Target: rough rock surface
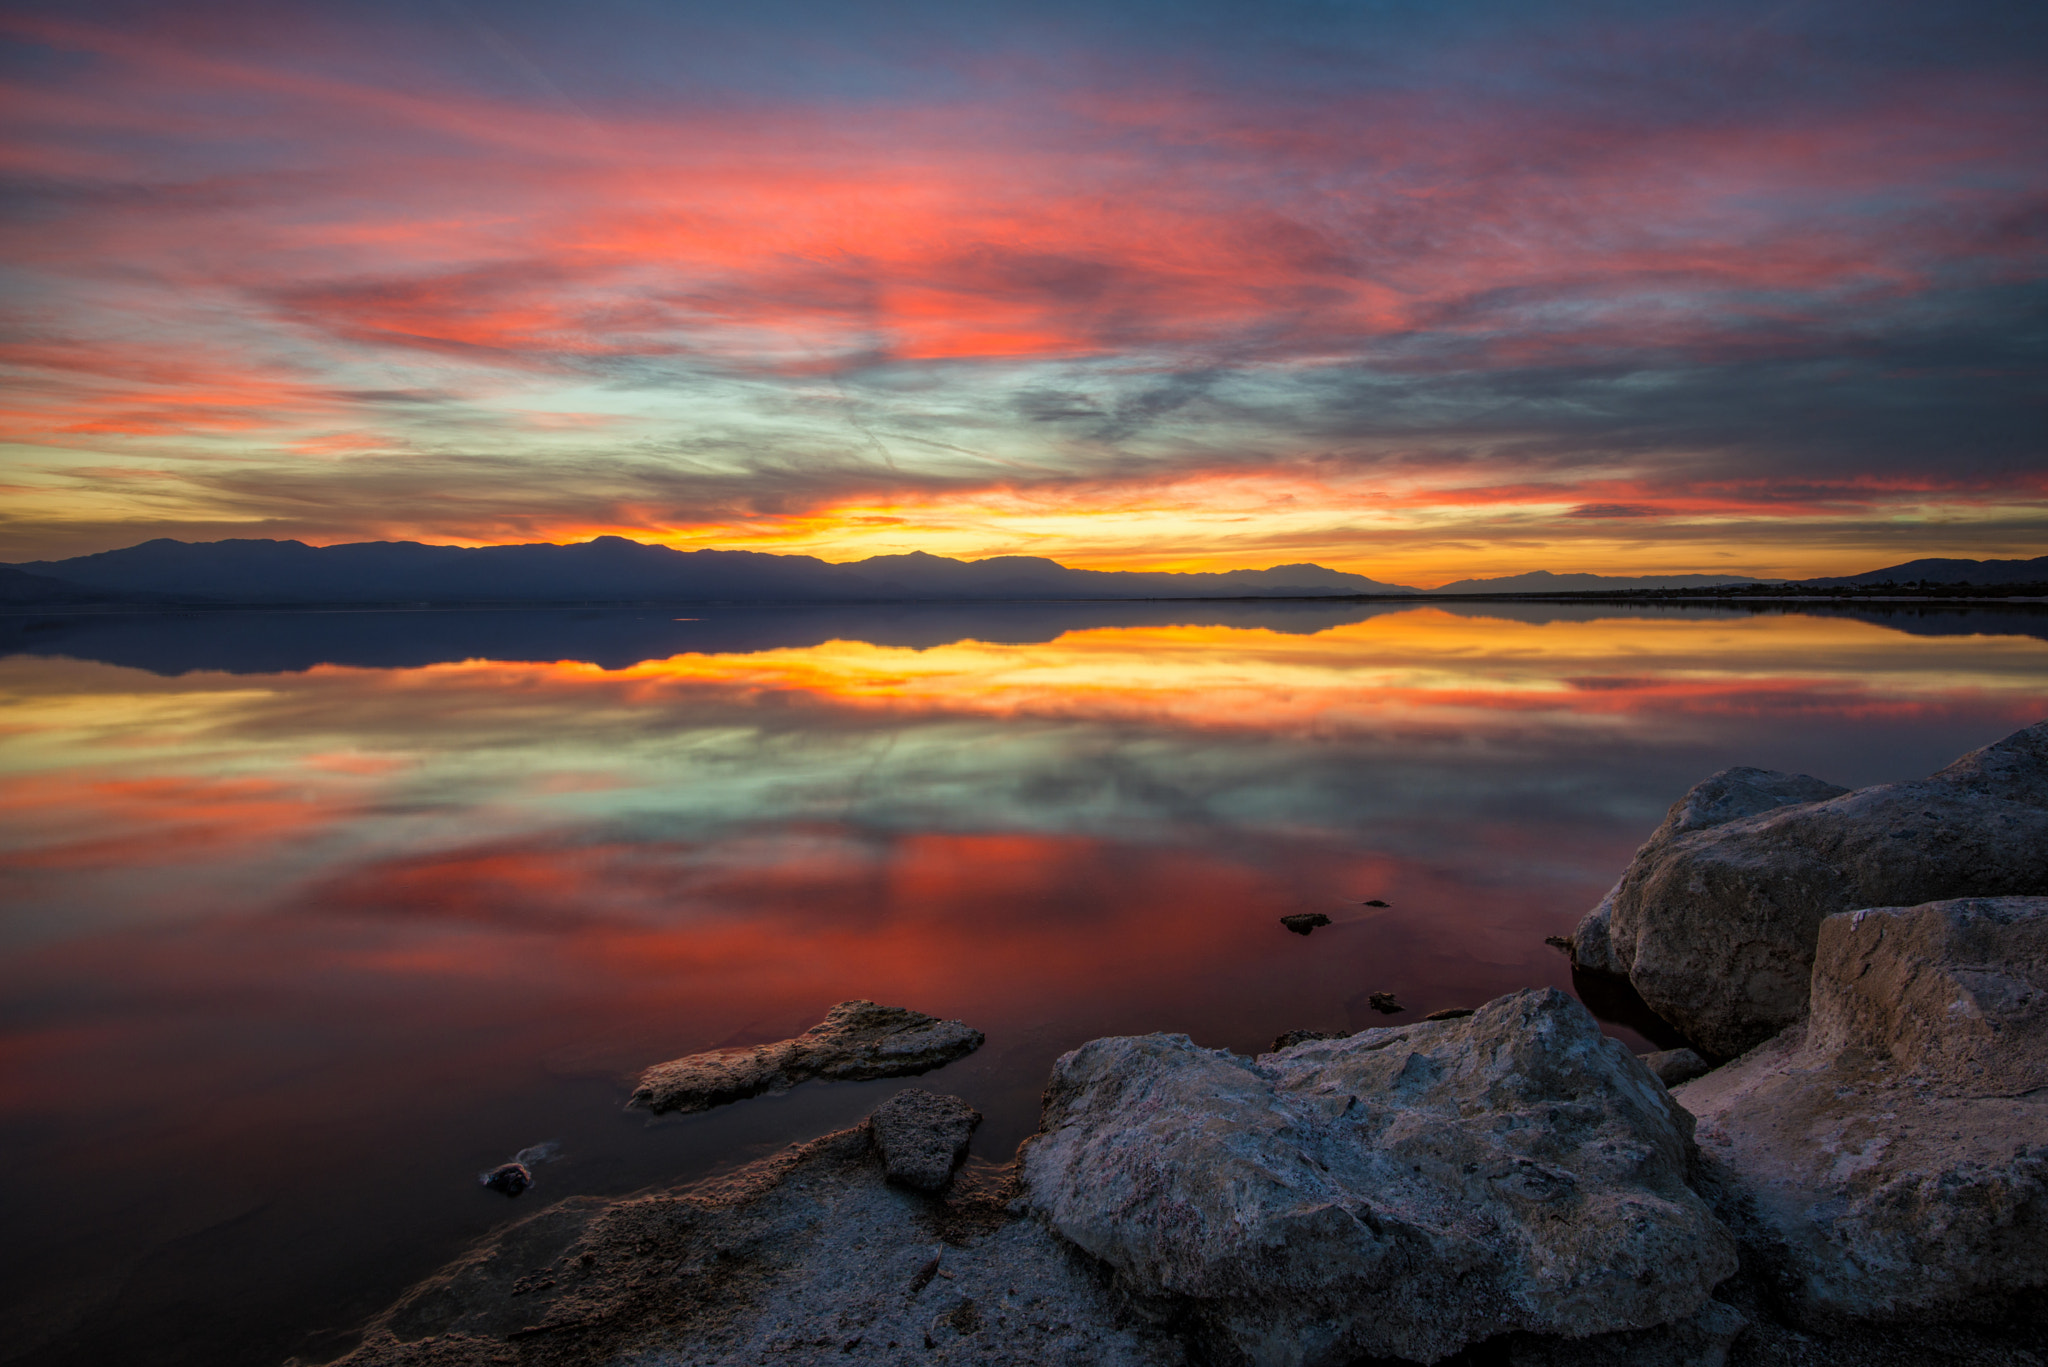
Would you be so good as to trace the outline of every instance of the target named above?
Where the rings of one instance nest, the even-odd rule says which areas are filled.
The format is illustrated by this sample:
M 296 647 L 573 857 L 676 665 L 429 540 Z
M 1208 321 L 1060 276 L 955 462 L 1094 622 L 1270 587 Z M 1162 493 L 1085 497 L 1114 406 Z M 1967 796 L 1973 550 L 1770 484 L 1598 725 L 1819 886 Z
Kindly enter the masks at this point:
M 928 1193 L 943 1188 L 966 1157 L 972 1132 L 982 1119 L 981 1114 L 961 1099 L 912 1088 L 899 1093 L 877 1107 L 868 1119 L 889 1180 Z
M 1001 1186 L 960 1181 L 949 1203 L 890 1185 L 864 1124 L 802 1145 L 716 1181 L 614 1201 L 572 1197 L 509 1226 L 412 1291 L 375 1321 L 345 1367 L 480 1367 L 484 1364 L 757 1367 L 761 1364 L 901 1363 L 1166 1367 L 1186 1361 L 1177 1340 L 1127 1316 L 1090 1263 L 1035 1222 L 1006 1216 Z
M 1348 1038 L 1352 1031 L 1325 1031 L 1301 1029 L 1284 1032 L 1275 1038 L 1272 1047 L 1274 1051 L 1290 1048 L 1301 1043 L 1323 1040 Z
M 1694 1316 L 1736 1264 L 1733 1241 L 1685 1183 L 1690 1120 L 1642 1065 L 1566 994 L 1545 988 L 1505 996 L 1458 1020 L 1367 1030 L 1344 1040 L 1311 1042 L 1249 1060 L 1169 1035 L 1096 1040 L 1058 1061 L 1046 1093 L 1042 1129 L 1023 1150 L 1024 1203 L 1061 1234 L 1110 1265 L 1138 1295 L 1199 1298 L 1198 1314 L 1255 1364 L 1340 1364 L 1366 1353 L 1433 1363 L 1467 1344 L 1515 1329 L 1579 1336 L 1652 1327 Z
M 1681 1048 L 1654 1052 L 1641 1056 L 1647 1068 L 1670 1088 L 1704 1075 L 1712 1067 L 1701 1056 L 1691 1049 Z
M 1719 772 L 1693 787 L 1668 810 L 1665 818 L 1634 856 L 1635 865 L 1652 858 L 1680 836 L 1788 805 L 1802 804 L 1842 795 L 1850 790 L 1807 776 L 1740 766 Z M 1625 975 L 1629 964 L 1616 957 L 1611 935 L 1611 919 L 1615 900 L 1626 881 L 1626 876 L 1579 923 L 1570 939 L 1573 962 L 1580 968 Z
M 1860 911 L 1827 918 L 1818 936 L 1811 1019 L 1673 1094 L 1696 1115 L 1705 1176 L 1721 1190 L 1720 1208 L 1777 1284 L 1779 1296 L 1809 1322 L 2035 1317 L 2048 1324 L 2048 1012 L 2048 898 L 1999 898 Z
M 1696 802 L 1690 794 L 1637 856 L 1608 901 L 1607 954 L 1647 1004 L 1702 1051 L 1725 1059 L 1756 1045 L 1803 1016 L 1820 922 L 1835 912 L 1951 898 L 2048 894 L 2048 804 L 2048 725 L 2044 722 L 1965 757 L 1927 780 L 1870 787 L 1823 800 L 1791 803 L 1714 824 L 1698 825 L 1790 786 L 1753 780 Z M 1589 954 L 1600 934 L 1588 929 Z
M 983 1044 L 984 1034 L 957 1021 L 945 1021 L 911 1010 L 856 999 L 833 1006 L 824 1021 L 796 1038 L 775 1043 L 710 1051 L 656 1065 L 644 1071 L 628 1105 L 658 1112 L 696 1112 L 815 1079 L 861 1080 L 922 1074 L 966 1055 Z

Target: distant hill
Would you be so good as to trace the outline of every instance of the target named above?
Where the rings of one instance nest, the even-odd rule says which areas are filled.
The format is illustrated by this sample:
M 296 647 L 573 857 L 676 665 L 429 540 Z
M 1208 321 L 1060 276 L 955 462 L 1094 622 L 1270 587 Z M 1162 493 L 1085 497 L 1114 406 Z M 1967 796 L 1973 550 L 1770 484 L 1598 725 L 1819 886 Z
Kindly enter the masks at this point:
M 1632 577 L 1579 573 L 1557 574 L 1546 571 L 1533 571 L 1517 575 L 1486 579 L 1468 579 L 1446 584 L 1427 592 L 1440 594 L 1459 593 L 1529 593 L 1607 591 L 1636 591 L 1684 588 L 1702 588 L 1770 582 L 1748 576 L 1691 574 Z
M 80 584 L 12 568 L 0 567 L 0 605 L 26 606 L 125 603 L 153 603 L 161 601 L 157 595 L 139 592 L 127 592 Z
M 178 596 L 212 602 L 265 603 L 692 601 L 804 601 L 1096 599 L 1410 594 L 1416 590 L 1310 564 L 1202 574 L 1074 570 L 1042 557 L 1005 557 L 964 562 L 917 552 L 835 565 L 811 556 L 711 550 L 684 552 L 608 535 L 583 543 L 466 548 L 407 542 L 356 543 L 317 548 L 297 541 L 237 540 L 193 544 L 164 538 L 104 553 L 17 565 L 15 570 L 112 593 Z
M 1801 580 L 1800 585 L 1814 587 L 1841 587 L 1892 584 L 1970 584 L 1988 586 L 2015 584 L 2048 583 L 2048 556 L 2022 560 L 1920 559 L 1855 575 Z

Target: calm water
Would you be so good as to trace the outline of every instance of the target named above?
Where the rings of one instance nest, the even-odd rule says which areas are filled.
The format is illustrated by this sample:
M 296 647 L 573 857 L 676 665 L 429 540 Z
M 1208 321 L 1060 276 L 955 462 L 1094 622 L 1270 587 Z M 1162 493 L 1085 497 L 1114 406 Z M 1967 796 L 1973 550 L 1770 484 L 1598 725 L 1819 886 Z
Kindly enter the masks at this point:
M 700 1048 L 788 1036 L 850 996 L 907 1005 L 981 1026 L 989 1045 L 922 1083 L 964 1095 L 988 1114 L 976 1152 L 1000 1160 L 1034 1126 L 1038 1090 L 1054 1056 L 1097 1034 L 1172 1030 L 1245 1052 L 1287 1029 L 1365 1026 L 1365 994 L 1390 989 L 1416 1014 L 1570 977 L 1542 936 L 1569 930 L 1680 791 L 1715 769 L 1746 762 L 1857 784 L 1914 776 L 2048 714 L 2048 618 L 2018 610 L 1866 617 L 1506 606 L 1129 604 L 868 610 L 243 614 L 0 618 L 5 1013 L 0 1019 L 1 1362 L 231 1365 L 334 1356 L 355 1324 L 475 1236 L 554 1198 L 688 1177 L 854 1120 L 902 1082 L 813 1087 L 657 1124 L 620 1110 L 638 1068 Z M 473 1174 L 542 1139 L 565 1150 L 517 1204 L 476 1188 Z M 1292 911 L 1329 912 L 1338 923 L 1303 940 L 1275 924 Z

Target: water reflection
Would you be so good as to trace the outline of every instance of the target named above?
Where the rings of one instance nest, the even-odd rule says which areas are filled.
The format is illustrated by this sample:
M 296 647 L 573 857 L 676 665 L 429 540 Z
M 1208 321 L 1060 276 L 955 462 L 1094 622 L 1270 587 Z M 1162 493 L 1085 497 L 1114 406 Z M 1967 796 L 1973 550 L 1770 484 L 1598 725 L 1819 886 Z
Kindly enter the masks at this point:
M 684 1177 L 856 1117 L 901 1082 L 814 1088 L 652 1127 L 617 1110 L 635 1068 L 685 1051 L 790 1034 L 857 995 L 967 1018 L 990 1035 L 984 1051 L 932 1078 L 989 1113 L 978 1150 L 1001 1155 L 1029 1130 L 1050 1060 L 1094 1034 L 1168 1029 L 1249 1051 L 1284 1029 L 1365 1026 L 1364 994 L 1393 989 L 1415 1014 L 1570 976 L 1543 940 L 1591 905 L 1675 793 L 1714 768 L 1754 762 L 1858 784 L 1921 773 L 2041 716 L 2048 657 L 2039 616 L 1934 614 L 1891 625 L 1849 616 L 1478 606 L 1093 604 L 852 612 L 311 614 L 15 619 L 4 635 L 5 989 L 1 1196 L 20 1221 L 0 1271 L 10 1307 L 0 1333 L 36 1362 L 265 1362 L 338 1350 L 349 1326 L 469 1236 L 546 1198 Z M 542 1138 L 566 1147 L 518 1207 L 476 1190 L 473 1173 Z M 1305 940 L 1280 930 L 1278 916 L 1309 909 L 1338 921 Z

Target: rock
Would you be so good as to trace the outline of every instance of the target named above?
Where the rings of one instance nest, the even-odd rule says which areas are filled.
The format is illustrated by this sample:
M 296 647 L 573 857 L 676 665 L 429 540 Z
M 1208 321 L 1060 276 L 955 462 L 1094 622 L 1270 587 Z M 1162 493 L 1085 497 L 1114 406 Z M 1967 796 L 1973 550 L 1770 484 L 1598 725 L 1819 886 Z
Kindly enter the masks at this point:
M 982 1118 L 980 1113 L 962 1099 L 912 1088 L 898 1093 L 871 1112 L 869 1123 L 884 1163 L 886 1178 L 919 1191 L 934 1192 L 943 1188 L 966 1157 L 971 1134 Z
M 1305 936 L 1311 933 L 1314 929 L 1332 924 L 1331 918 L 1322 913 L 1302 913 L 1280 917 L 1280 923 L 1291 932 Z
M 1721 1207 L 1796 1314 L 1825 1329 L 1856 1321 L 1990 1320 L 2040 1314 L 2048 1301 L 2048 942 L 2048 897 L 1956 900 L 1835 915 L 1822 924 L 1815 961 L 1812 1018 L 1673 1094 L 1698 1118 L 1703 1170 L 1722 1193 Z
M 1372 992 L 1368 998 L 1368 1004 L 1371 1009 L 1382 1014 L 1395 1014 L 1405 1010 L 1392 992 Z
M 1360 905 L 1376 908 L 1386 908 L 1390 906 L 1390 903 L 1384 900 L 1375 898 L 1363 901 Z
M 1685 1182 L 1690 1119 L 1636 1059 L 1565 993 L 1543 988 L 1500 997 L 1464 1019 L 1367 1030 L 1347 1039 L 1311 1042 L 1251 1061 L 1171 1035 L 1097 1040 L 1058 1060 L 1046 1092 L 1041 1130 L 1023 1149 L 1024 1206 L 1107 1265 L 1139 1297 L 1183 1297 L 1212 1330 L 1255 1364 L 1340 1364 L 1366 1353 L 1432 1363 L 1469 1344 L 1513 1329 L 1578 1336 L 1649 1328 L 1694 1316 L 1736 1264 L 1733 1241 Z
M 1709 1300 L 1697 1314 L 1674 1323 L 1646 1330 L 1626 1331 L 1580 1339 L 1542 1338 L 1517 1334 L 1507 1343 L 1505 1356 L 1508 1367 L 1725 1367 L 1732 1344 L 1751 1324 L 1739 1310 L 1718 1300 Z
M 1348 1038 L 1351 1032 L 1346 1031 L 1334 1032 L 1307 1030 L 1292 1030 L 1277 1036 L 1272 1045 L 1272 1050 L 1277 1051 L 1289 1048 L 1301 1043 L 1324 1040 Z
M 1740 766 L 1719 772 L 1693 787 L 1668 810 L 1665 819 L 1636 852 L 1631 869 L 1659 853 L 1680 836 L 1785 806 L 1808 803 L 1844 794 L 1850 790 L 1807 776 Z M 1617 957 L 1609 934 L 1615 900 L 1626 882 L 1626 876 L 1580 922 L 1568 940 L 1575 965 L 1593 971 L 1624 974 L 1628 971 L 1628 961 Z
M 1646 1067 L 1668 1087 L 1674 1087 L 1703 1075 L 1711 1069 L 1711 1065 L 1693 1050 L 1685 1048 L 1658 1051 L 1640 1056 Z
M 1473 1015 L 1475 1010 L 1471 1008 L 1446 1008 L 1426 1014 L 1422 1019 L 1426 1021 L 1439 1021 L 1459 1019 Z
M 1544 938 L 1544 943 L 1548 946 L 1570 955 L 1574 952 L 1574 942 L 1571 937 L 1565 936 L 1549 935 Z
M 1875 906 L 1900 906 L 1947 898 L 2048 893 L 2048 806 L 2034 805 L 2048 783 L 2048 721 L 1962 759 L 1928 780 L 1876 786 L 1819 801 L 1794 802 L 1722 821 L 1724 814 L 1775 796 L 1796 796 L 1807 779 L 1729 784 L 1722 774 L 1687 796 L 1638 855 L 1608 901 L 1609 954 L 1647 1004 L 1705 1054 L 1727 1059 L 1753 1046 L 1803 1016 L 1819 924 L 1835 912 Z M 1581 923 L 1590 947 L 1599 930 Z
M 571 1197 L 500 1229 L 372 1320 L 345 1367 L 419 1367 L 497 1363 L 736 1367 L 925 1361 L 993 1367 L 1090 1367 L 1183 1367 L 1186 1355 L 1176 1338 L 1128 1315 L 1085 1260 L 1035 1221 L 1005 1215 L 1006 1190 L 960 1177 L 945 1202 L 891 1185 L 865 1124 L 822 1137 L 723 1176 L 682 1188 L 617 1199 Z
M 532 1185 L 531 1171 L 522 1163 L 514 1161 L 506 1163 L 478 1176 L 480 1185 L 509 1197 L 518 1197 Z
M 698 1112 L 812 1079 L 861 1080 L 922 1074 L 971 1053 L 983 1043 L 984 1035 L 958 1021 L 942 1021 L 912 1010 L 857 1000 L 834 1005 L 823 1022 L 794 1039 L 754 1046 L 710 1051 L 656 1065 L 644 1071 L 628 1105 L 656 1112 Z

